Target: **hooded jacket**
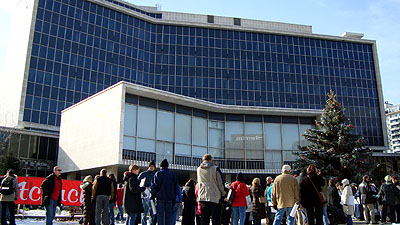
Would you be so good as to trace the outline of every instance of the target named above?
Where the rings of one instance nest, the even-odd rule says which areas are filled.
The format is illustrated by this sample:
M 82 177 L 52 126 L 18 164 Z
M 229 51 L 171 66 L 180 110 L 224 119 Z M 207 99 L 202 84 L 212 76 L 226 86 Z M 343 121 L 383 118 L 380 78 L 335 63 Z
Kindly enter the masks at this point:
M 214 163 L 210 161 L 203 161 L 197 169 L 198 192 L 198 196 L 197 200 L 200 201 L 219 203 L 221 197 L 225 195 L 225 190 L 222 181 L 221 175 L 218 171 L 218 167 Z
M 153 182 L 151 186 L 151 194 L 152 198 L 157 198 L 157 200 L 170 201 L 176 202 L 176 198 L 179 193 L 180 188 L 177 182 L 176 175 L 167 168 L 161 168 L 161 170 L 156 173 L 154 177 Z

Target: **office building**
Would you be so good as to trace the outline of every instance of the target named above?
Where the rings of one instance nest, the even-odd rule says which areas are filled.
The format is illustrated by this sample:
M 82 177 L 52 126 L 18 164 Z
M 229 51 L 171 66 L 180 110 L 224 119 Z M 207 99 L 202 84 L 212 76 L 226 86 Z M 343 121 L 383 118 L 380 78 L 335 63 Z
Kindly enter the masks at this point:
M 387 130 L 389 145 L 389 149 L 393 152 L 400 152 L 400 105 L 395 105 L 385 102 L 385 106 L 386 120 Z
M 144 7 L 117 0 L 31 0 L 21 7 L 22 18 L 18 29 L 22 29 L 14 54 L 25 57 L 16 57 L 5 83 L 8 98 L 2 99 L 6 109 L 0 109 L 9 126 L 35 130 L 44 130 L 57 133 L 60 129 L 61 111 L 121 81 L 121 89 L 135 89 L 126 86 L 147 90 L 139 93 L 121 92 L 121 104 L 129 106 L 120 108 L 122 113 L 137 110 L 138 122 L 141 114 L 151 117 L 152 125 L 159 125 L 152 120 L 161 116 L 160 111 L 174 113 L 166 115 L 165 121 L 176 126 L 168 140 L 159 139 L 164 133 L 146 137 L 141 127 L 123 134 L 130 144 L 123 142 L 136 158 L 143 152 L 157 153 L 160 147 L 173 152 L 171 159 L 174 163 L 186 165 L 186 159 L 177 158 L 179 152 L 185 152 L 192 162 L 201 153 L 210 152 L 220 159 L 230 162 L 238 161 L 239 168 L 272 169 L 283 163 L 293 161 L 293 155 L 286 152 L 296 150 L 296 144 L 300 142 L 303 128 L 313 126 L 313 120 L 321 114 L 329 91 L 334 90 L 343 105 L 356 133 L 362 134 L 374 150 L 384 150 L 387 144 L 383 100 L 378 60 L 375 41 L 362 39 L 363 34 L 345 33 L 341 36 L 314 34 L 311 26 L 236 18 L 160 11 L 153 7 Z M 195 130 L 197 117 L 201 124 L 207 123 L 207 142 L 197 143 L 182 130 Z M 178 126 L 181 115 L 187 127 L 181 130 Z M 267 130 L 270 122 L 278 125 L 275 132 Z M 280 136 L 282 140 L 269 147 L 267 139 L 277 140 Z M 118 157 L 122 157 L 124 147 L 120 144 Z M 170 99 L 160 98 L 160 94 L 171 95 Z M 177 98 L 186 99 L 179 103 L 171 101 Z M 219 143 L 210 143 L 212 138 L 217 138 Z M 269 131 L 278 136 L 265 136 Z M 106 104 L 98 111 L 108 110 Z M 161 140 L 169 143 L 157 145 Z M 289 138 L 291 142 L 286 142 L 283 138 Z M 158 93 L 151 97 L 147 94 Z M 139 138 L 153 141 L 143 141 Z

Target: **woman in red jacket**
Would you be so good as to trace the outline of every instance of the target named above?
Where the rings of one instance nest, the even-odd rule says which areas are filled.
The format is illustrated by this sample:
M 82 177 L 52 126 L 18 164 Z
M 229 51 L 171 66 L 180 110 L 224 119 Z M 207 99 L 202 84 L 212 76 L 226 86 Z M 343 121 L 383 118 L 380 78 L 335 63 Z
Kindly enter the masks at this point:
M 246 197 L 250 194 L 248 189 L 245 183 L 244 182 L 244 176 L 242 173 L 238 173 L 236 179 L 236 181 L 231 184 L 230 188 L 234 189 L 235 193 L 234 198 L 232 203 L 233 221 L 233 225 L 238 225 L 239 217 L 240 219 L 240 225 L 244 225 L 246 216 L 246 212 L 247 204 Z

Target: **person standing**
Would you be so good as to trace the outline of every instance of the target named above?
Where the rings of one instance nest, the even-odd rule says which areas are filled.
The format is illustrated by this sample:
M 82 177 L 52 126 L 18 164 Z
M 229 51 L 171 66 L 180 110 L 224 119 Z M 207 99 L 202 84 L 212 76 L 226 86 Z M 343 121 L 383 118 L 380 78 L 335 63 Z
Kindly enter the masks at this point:
M 118 208 L 118 212 L 116 217 L 116 221 L 117 220 L 123 221 L 124 219 L 123 214 L 124 216 L 123 202 L 124 190 L 123 185 L 121 182 L 118 186 L 117 191 L 117 198 L 116 203 Z
M 221 207 L 219 203 L 222 196 L 225 196 L 225 192 L 222 180 L 222 175 L 219 168 L 213 162 L 211 154 L 205 154 L 202 159 L 203 161 L 197 169 L 198 192 L 198 196 L 197 200 L 200 202 L 201 208 L 201 225 L 208 225 L 210 222 L 210 217 L 212 217 L 212 225 L 221 225 Z
M 109 205 L 109 212 L 110 224 L 113 225 L 115 224 L 115 219 L 114 208 L 116 204 L 117 192 L 117 182 L 114 174 L 110 173 L 108 177 L 111 179 L 114 191 L 114 194 L 112 200 L 110 200 Z
M 267 224 L 272 225 L 273 221 L 273 215 L 272 217 L 271 207 L 269 203 L 271 202 L 271 198 L 270 196 L 273 184 L 273 178 L 269 176 L 266 179 L 266 186 L 264 196 L 268 198 L 267 199 L 268 202 L 266 206 L 266 212 L 269 223 Z
M 173 218 L 173 210 L 176 203 L 176 197 L 179 193 L 178 187 L 179 189 L 178 183 L 176 177 L 174 173 L 168 169 L 169 164 L 167 159 L 163 159 L 160 164 L 161 170 L 155 173 L 151 188 L 151 199 L 156 199 L 157 203 L 157 221 L 159 225 L 172 225 L 175 218 Z
M 238 225 L 239 217 L 240 219 L 240 225 L 244 225 L 246 218 L 246 212 L 247 204 L 246 197 L 250 194 L 248 189 L 246 183 L 244 183 L 244 176 L 242 173 L 238 173 L 236 177 L 236 181 L 231 184 L 230 189 L 233 189 L 235 192 L 234 197 L 232 203 L 232 209 L 233 215 L 232 224 L 234 225 Z
M 140 181 L 138 177 L 140 169 L 137 165 L 130 165 L 128 173 L 127 171 L 123 179 L 125 187 L 123 200 L 123 204 L 126 212 L 128 215 L 126 222 L 126 225 L 134 225 L 138 214 L 144 212 L 141 196 L 141 194 L 145 189 L 145 187 L 140 187 Z
M 300 183 L 300 197 L 302 206 L 306 208 L 308 219 L 310 225 L 323 225 L 323 204 L 320 199 L 319 195 L 322 190 L 321 188 L 324 184 L 324 181 L 313 164 L 310 164 L 307 169 L 307 176 L 302 179 L 302 183 Z
M 385 176 L 385 182 L 381 187 L 377 196 L 379 200 L 380 199 L 381 199 L 383 204 L 381 214 L 381 220 L 384 224 L 386 222 L 387 212 L 388 206 L 390 210 L 390 220 L 391 222 L 396 221 L 395 214 L 395 200 L 396 198 L 400 198 L 400 190 L 392 183 L 392 179 L 390 175 Z
M 352 225 L 353 224 L 352 219 L 353 214 L 354 216 L 354 200 L 351 203 L 351 199 L 354 199 L 352 188 L 351 190 L 350 184 L 348 179 L 343 179 L 345 180 L 342 180 L 343 187 L 342 194 L 341 199 L 342 197 L 343 210 L 344 212 L 347 216 L 347 223 L 348 225 Z
M 331 178 L 329 181 L 328 194 L 328 206 L 333 206 L 337 208 L 337 209 L 341 209 L 340 200 L 340 198 L 338 190 L 335 183 L 335 180 Z
M 364 176 L 363 177 L 363 181 L 360 183 L 359 188 L 359 192 L 361 196 L 361 202 L 363 205 L 364 217 L 367 223 L 373 222 L 371 223 L 375 224 L 376 223 L 375 218 L 375 214 L 374 207 L 375 201 L 374 197 L 377 193 L 373 192 L 370 184 L 369 177 L 370 176 L 366 175 Z
M 276 177 L 272 190 L 271 199 L 273 206 L 277 211 L 274 221 L 273 225 L 280 225 L 286 211 L 287 219 L 287 225 L 294 225 L 294 218 L 289 215 L 295 203 L 300 200 L 299 195 L 298 181 L 290 174 L 291 167 L 288 165 L 283 165 L 282 170 L 282 174 Z
M 96 179 L 93 185 L 92 197 L 95 201 L 95 223 L 96 225 L 100 225 L 101 223 L 105 225 L 109 225 L 110 221 L 109 216 L 109 204 L 111 200 L 112 202 L 114 195 L 114 187 L 112 181 L 108 176 L 107 178 L 107 170 L 103 168 L 100 172 L 100 176 Z
M 267 218 L 267 225 L 269 222 L 266 213 L 265 207 L 265 203 L 261 203 L 260 200 L 261 197 L 264 197 L 264 192 L 262 187 L 260 183 L 260 179 L 258 178 L 254 178 L 252 184 L 251 190 L 252 198 L 252 206 L 253 222 L 254 220 L 253 225 L 261 225 L 261 220 L 265 218 Z
M 195 187 L 196 183 L 194 180 L 190 179 L 188 181 L 183 188 L 182 195 L 183 206 L 182 219 L 182 225 L 194 225 L 195 223 L 196 202 Z
M 147 216 L 149 213 L 149 222 L 151 225 L 155 225 L 156 223 L 155 215 L 152 210 L 151 208 L 152 208 L 150 200 L 150 187 L 156 172 L 155 170 L 156 166 L 155 162 L 154 160 L 149 163 L 148 170 L 141 173 L 140 174 L 138 178 L 140 180 L 145 179 L 144 187 L 147 189 L 142 193 L 142 200 L 144 211 L 144 213 L 142 213 L 142 225 L 147 225 Z
M 46 177 L 44 181 L 43 181 L 41 185 L 42 193 L 42 205 L 45 206 L 46 212 L 46 225 L 50 225 L 53 224 L 53 221 L 55 217 L 56 212 L 56 208 L 57 206 L 61 206 L 61 201 L 62 183 L 61 174 L 62 170 L 59 166 L 55 166 L 53 169 L 53 173 Z
M 396 200 L 395 205 L 396 217 L 396 221 L 393 222 L 400 223 L 400 197 L 397 197 Z M 397 187 L 398 190 L 400 190 L 400 182 L 398 181 L 398 177 L 396 176 L 392 176 L 392 180 L 393 184 Z
M 95 213 L 94 212 L 94 208 L 92 200 L 92 191 L 93 185 L 92 183 L 93 179 L 91 175 L 87 175 L 84 179 L 80 187 L 82 191 L 83 199 L 83 224 L 86 225 L 94 225 L 95 221 L 94 217 Z
M 181 188 L 178 183 L 177 185 L 178 193 L 175 199 L 175 204 L 174 204 L 172 220 L 172 224 L 175 225 L 177 220 L 179 220 L 179 218 L 178 211 L 182 204 L 182 192 Z
M 2 207 L 1 214 L 1 223 L 2 225 L 6 225 L 7 224 L 6 219 L 7 219 L 6 212 L 8 208 L 9 213 L 9 217 L 10 225 L 15 225 L 15 212 L 14 210 L 15 206 L 15 202 L 18 198 L 19 194 L 19 190 L 18 183 L 14 170 L 10 169 L 9 169 L 5 178 L 1 181 L 0 198 L 1 203 Z

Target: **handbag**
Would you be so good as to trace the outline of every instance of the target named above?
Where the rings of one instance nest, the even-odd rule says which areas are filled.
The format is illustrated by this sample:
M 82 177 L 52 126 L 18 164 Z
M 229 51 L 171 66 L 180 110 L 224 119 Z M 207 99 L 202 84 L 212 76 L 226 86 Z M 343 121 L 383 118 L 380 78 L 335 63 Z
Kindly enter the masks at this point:
M 264 203 L 264 204 L 268 202 L 267 199 L 267 197 L 259 197 L 259 201 L 260 203 Z
M 236 189 L 238 188 L 240 184 L 238 184 L 235 190 L 232 186 L 229 190 L 227 196 L 227 202 L 230 206 L 231 205 L 234 199 Z
M 327 202 L 325 196 L 323 192 L 319 192 L 315 185 L 314 184 L 311 178 L 307 175 L 307 176 L 309 179 L 314 188 L 318 194 L 319 198 L 321 203 L 325 203 Z

